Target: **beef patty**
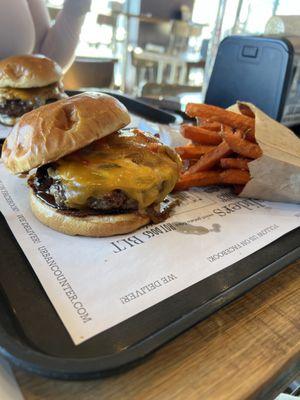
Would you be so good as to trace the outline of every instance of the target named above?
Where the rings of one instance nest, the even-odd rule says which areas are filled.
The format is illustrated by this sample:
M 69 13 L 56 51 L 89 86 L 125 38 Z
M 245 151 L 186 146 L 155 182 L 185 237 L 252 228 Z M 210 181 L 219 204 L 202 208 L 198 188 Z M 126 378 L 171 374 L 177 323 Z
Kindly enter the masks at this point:
M 31 187 L 39 198 L 62 211 L 67 211 L 68 209 L 65 203 L 66 199 L 65 190 L 61 182 L 50 177 L 47 170 L 55 166 L 48 164 L 37 169 L 36 175 L 29 178 L 28 182 Z M 137 201 L 129 198 L 123 190 L 113 190 L 113 192 L 107 193 L 100 197 L 90 197 L 87 202 L 84 212 L 86 213 L 88 209 L 95 211 L 101 211 L 101 213 L 115 213 L 135 211 L 138 209 L 138 205 Z
M 36 99 L 36 98 L 33 100 L 26 101 L 19 99 L 13 99 L 15 100 L 9 99 L 5 100 L 5 102 L 1 103 L 0 104 L 0 114 L 2 114 L 6 115 L 10 117 L 19 117 L 26 113 L 31 111 L 36 108 L 40 107 L 41 105 L 48 104 L 54 101 L 56 101 L 56 99 L 50 99 L 46 100 L 46 102 L 41 99 Z

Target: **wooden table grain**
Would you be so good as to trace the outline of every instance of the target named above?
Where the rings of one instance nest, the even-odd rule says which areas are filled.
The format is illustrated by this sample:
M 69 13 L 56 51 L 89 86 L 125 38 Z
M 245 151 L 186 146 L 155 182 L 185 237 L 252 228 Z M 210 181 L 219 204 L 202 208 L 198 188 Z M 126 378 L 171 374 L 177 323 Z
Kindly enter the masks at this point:
M 97 399 L 106 400 L 122 399 L 127 400 L 219 400 L 272 399 L 300 370 L 300 261 L 288 267 L 192 328 L 147 358 L 141 364 L 125 373 L 112 377 L 99 380 L 79 382 L 68 382 L 56 381 L 39 377 L 14 368 L 19 384 L 26 400 L 93 400 Z

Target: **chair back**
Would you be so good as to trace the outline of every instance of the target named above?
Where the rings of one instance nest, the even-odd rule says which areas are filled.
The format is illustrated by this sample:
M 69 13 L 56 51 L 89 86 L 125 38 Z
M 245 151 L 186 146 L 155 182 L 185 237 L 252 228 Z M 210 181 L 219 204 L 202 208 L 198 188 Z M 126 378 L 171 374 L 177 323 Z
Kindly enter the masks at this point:
M 172 24 L 172 26 L 169 45 L 168 48 L 168 53 L 174 55 L 179 54 L 187 50 L 190 28 L 189 23 L 185 21 L 174 20 Z

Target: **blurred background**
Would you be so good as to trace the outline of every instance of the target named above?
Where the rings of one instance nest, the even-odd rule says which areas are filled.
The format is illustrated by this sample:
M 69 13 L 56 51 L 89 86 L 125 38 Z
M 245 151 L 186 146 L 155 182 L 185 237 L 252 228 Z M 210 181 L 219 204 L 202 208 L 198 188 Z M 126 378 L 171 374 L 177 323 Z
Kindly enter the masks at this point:
M 300 15 L 300 0 L 120 0 L 93 0 L 91 10 L 86 16 L 76 53 L 75 61 L 64 77 L 66 89 L 74 89 L 96 87 L 114 89 L 148 99 L 156 99 L 162 96 L 170 100 L 175 99 L 183 104 L 190 99 L 202 101 L 207 85 L 220 41 L 230 35 L 243 35 L 262 34 L 268 29 L 280 31 L 280 26 L 271 18 L 277 15 L 284 16 Z M 52 20 L 56 18 L 62 5 L 63 0 L 45 0 Z

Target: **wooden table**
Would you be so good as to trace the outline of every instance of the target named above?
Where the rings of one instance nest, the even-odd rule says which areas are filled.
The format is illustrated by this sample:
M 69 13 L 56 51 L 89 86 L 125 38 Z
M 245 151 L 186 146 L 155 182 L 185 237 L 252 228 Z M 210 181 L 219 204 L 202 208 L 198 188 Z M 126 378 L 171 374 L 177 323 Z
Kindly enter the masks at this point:
M 119 399 L 126 400 L 220 400 L 273 399 L 300 371 L 300 261 L 298 261 L 227 306 L 183 334 L 159 350 L 134 369 L 120 375 L 100 380 L 81 382 L 63 382 L 46 379 L 15 369 L 16 376 L 26 400 L 75 400 L 79 399 L 90 400 L 98 399 L 105 400 Z

